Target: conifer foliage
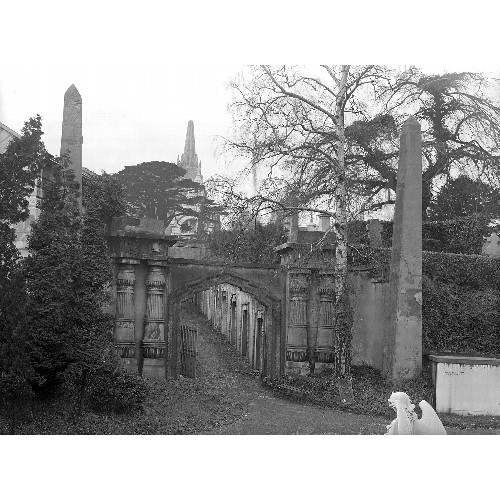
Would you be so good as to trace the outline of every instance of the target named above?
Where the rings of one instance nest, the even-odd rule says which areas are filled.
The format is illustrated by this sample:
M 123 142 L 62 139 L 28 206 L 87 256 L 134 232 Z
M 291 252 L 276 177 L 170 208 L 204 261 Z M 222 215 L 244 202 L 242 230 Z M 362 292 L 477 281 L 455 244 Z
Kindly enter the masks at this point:
M 88 204 L 83 215 L 78 211 L 78 188 L 67 157 L 63 157 L 53 168 L 52 181 L 44 193 L 39 219 L 33 224 L 29 242 L 29 254 L 26 260 L 26 275 L 28 296 L 27 319 L 30 343 L 31 364 L 37 376 L 36 392 L 41 396 L 51 395 L 58 388 L 63 388 L 66 395 L 75 395 L 77 412 L 81 413 L 86 400 L 95 400 L 93 393 L 99 384 L 109 384 L 115 389 L 108 394 L 109 401 L 99 400 L 113 409 L 126 407 L 127 393 L 120 390 L 120 386 L 135 387 L 134 402 L 141 401 L 145 395 L 143 386 L 136 377 L 123 371 L 113 350 L 112 333 L 113 317 L 107 312 L 109 301 L 108 289 L 111 278 L 111 268 L 107 252 L 106 235 L 107 223 L 102 196 L 106 196 L 107 190 L 102 190 L 87 198 Z M 122 399 L 116 404 L 116 393 Z M 117 198 L 109 202 L 116 205 Z
M 81 244 L 82 222 L 77 203 L 77 189 L 72 172 L 67 169 L 67 159 L 59 164 L 54 165 L 52 181 L 45 190 L 39 219 L 33 223 L 29 240 L 29 255 L 25 261 L 28 295 L 28 326 L 30 338 L 32 364 L 40 378 L 40 385 L 45 388 L 54 385 L 57 375 L 64 371 L 71 363 L 76 361 L 80 333 L 84 326 L 85 308 L 80 308 L 81 291 L 78 279 L 82 271 L 82 260 Z
M 46 151 L 42 141 L 41 118 L 37 116 L 25 122 L 21 136 L 13 138 L 0 156 L 0 413 L 8 422 L 8 432 L 14 433 L 20 420 L 29 415 L 31 399 L 33 395 L 30 384 L 33 375 L 27 352 L 25 321 L 26 291 L 22 270 L 19 260 L 19 253 L 15 245 L 15 232 L 12 225 L 27 219 L 29 215 L 27 196 L 33 191 L 38 173 L 44 168 L 52 165 L 52 157 Z

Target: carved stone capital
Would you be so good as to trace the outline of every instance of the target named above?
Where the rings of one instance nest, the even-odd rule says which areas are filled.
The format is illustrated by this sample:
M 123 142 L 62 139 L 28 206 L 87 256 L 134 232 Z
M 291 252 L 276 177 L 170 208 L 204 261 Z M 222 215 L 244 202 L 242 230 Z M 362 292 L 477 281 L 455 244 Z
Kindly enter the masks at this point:
M 310 291 L 310 285 L 311 279 L 310 274 L 302 272 L 292 272 L 289 276 L 289 291 L 291 295 L 308 295 Z
M 321 296 L 329 297 L 333 298 L 335 295 L 335 278 L 334 274 L 320 272 L 319 276 L 319 280 L 318 291 Z
M 149 292 L 150 289 L 154 289 L 163 291 L 166 282 L 164 273 L 162 267 L 156 266 L 152 266 L 149 270 L 147 277 L 146 284 Z
M 118 265 L 118 271 L 116 283 L 118 288 L 133 288 L 135 281 L 135 274 L 133 265 L 123 264 Z

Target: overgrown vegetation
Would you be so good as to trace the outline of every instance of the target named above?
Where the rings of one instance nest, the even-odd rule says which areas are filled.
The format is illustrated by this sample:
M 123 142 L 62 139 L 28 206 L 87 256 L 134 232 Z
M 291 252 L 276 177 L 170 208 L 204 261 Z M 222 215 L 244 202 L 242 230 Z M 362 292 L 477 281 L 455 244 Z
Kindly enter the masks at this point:
M 423 259 L 423 345 L 425 351 L 442 354 L 473 355 L 500 357 L 500 260 L 484 256 L 423 252 Z
M 34 395 L 40 400 L 34 406 L 39 409 L 42 400 L 60 399 L 71 404 L 73 415 L 81 415 L 86 403 L 94 407 L 102 404 L 104 410 L 120 411 L 139 406 L 146 396 L 144 384 L 135 377 L 124 372 L 114 352 L 112 338 L 113 317 L 106 311 L 109 299 L 107 289 L 112 274 L 107 253 L 106 233 L 111 217 L 121 211 L 120 189 L 109 177 L 95 178 L 95 189 L 87 191 L 85 211 L 82 216 L 78 207 L 78 187 L 67 156 L 56 159 L 47 153 L 41 141 L 41 121 L 39 117 L 26 123 L 21 139 L 13 139 L 1 157 L 2 173 L 0 198 L 9 200 L 15 205 L 3 207 L 0 216 L 0 414 L 8 423 L 7 431 L 14 433 L 21 421 L 30 418 Z M 51 181 L 45 183 L 39 218 L 32 223 L 27 258 L 20 262 L 14 242 L 14 231 L 9 225 L 26 219 L 29 213 L 25 197 L 34 189 L 35 179 L 43 167 L 51 170 Z
M 219 259 L 225 262 L 239 262 L 257 264 L 263 265 L 268 264 L 278 264 L 280 260 L 278 255 L 273 249 L 286 241 L 285 231 L 282 225 L 277 223 L 273 223 L 266 225 L 256 223 L 252 228 L 236 227 L 230 230 L 215 231 L 207 236 L 207 244 L 214 258 Z
M 272 386 L 276 393 L 298 401 L 305 401 L 324 406 L 354 413 L 385 417 L 388 425 L 396 416 L 394 410 L 390 407 L 387 401 L 392 392 L 400 391 L 405 392 L 416 406 L 415 411 L 420 418 L 420 410 L 417 403 L 423 400 L 433 403 L 434 397 L 432 380 L 429 369 L 424 368 L 422 375 L 416 379 L 392 383 L 385 379 L 378 370 L 367 365 L 351 367 L 352 385 L 354 398 L 354 402 L 350 404 L 344 404 L 341 400 L 335 380 L 328 371 L 310 377 L 286 377 Z M 450 426 L 463 429 L 482 428 L 500 428 L 500 416 L 461 416 L 449 414 L 440 414 L 439 416 L 445 426 Z
M 303 377 L 289 376 L 274 384 L 274 388 L 286 395 L 299 398 L 325 406 L 358 413 L 383 416 L 391 419 L 395 418 L 394 411 L 388 406 L 387 399 L 393 391 L 402 391 L 407 393 L 414 402 L 423 399 L 432 402 L 433 394 L 432 380 L 425 370 L 420 378 L 409 381 L 405 381 L 394 384 L 385 379 L 379 371 L 369 366 L 351 366 L 351 372 L 354 401 L 350 404 L 343 403 L 336 384 L 336 380 L 328 370 L 313 376 Z
M 429 220 L 442 220 L 444 221 L 481 214 L 491 218 L 496 218 L 500 217 L 500 190 L 488 183 L 478 180 L 474 180 L 464 174 L 449 180 L 431 201 L 429 209 Z
M 424 251 L 469 254 L 481 254 L 484 237 L 489 236 L 495 228 L 491 224 L 491 216 L 477 213 L 463 217 L 458 217 L 449 220 L 431 221 L 424 221 L 422 225 L 422 246 Z M 382 225 L 382 245 L 385 247 L 390 247 L 392 243 L 393 221 L 381 221 Z M 357 232 L 354 236 L 354 243 L 362 244 L 366 239 L 366 231 L 363 233 L 362 223 L 357 222 Z
M 430 221 L 423 224 L 422 229 L 423 249 L 428 251 L 467 254 L 481 254 L 484 237 L 489 236 L 492 230 L 489 226 L 491 220 L 490 216 L 482 214 L 474 214 L 470 216 L 441 221 Z
M 36 178 L 40 171 L 51 166 L 52 158 L 46 151 L 42 141 L 41 117 L 36 116 L 25 123 L 20 137 L 12 138 L 4 153 L 0 155 L 0 414 L 8 423 L 7 431 L 14 433 L 21 422 L 30 416 L 30 406 L 33 395 L 30 383 L 33 377 L 33 371 L 29 362 L 26 332 L 26 308 L 27 296 L 22 267 L 19 262 L 19 253 L 15 245 L 15 231 L 11 225 L 27 220 L 29 214 L 28 197 L 34 189 Z

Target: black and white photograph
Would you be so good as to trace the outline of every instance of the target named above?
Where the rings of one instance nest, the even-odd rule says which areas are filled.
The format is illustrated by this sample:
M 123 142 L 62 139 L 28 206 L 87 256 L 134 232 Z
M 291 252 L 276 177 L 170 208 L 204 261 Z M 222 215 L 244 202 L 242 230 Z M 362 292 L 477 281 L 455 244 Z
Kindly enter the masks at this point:
M 440 492 L 482 498 L 493 492 L 500 425 L 500 68 L 494 40 L 496 11 L 483 3 L 437 7 L 428 1 L 402 6 L 395 1 L 350 5 L 216 2 L 175 5 L 159 2 L 43 3 L 3 6 L 0 66 L 0 440 L 9 497 L 70 498 L 134 498 L 161 493 L 196 498 L 262 498 L 312 494 L 313 486 L 357 497 L 370 495 L 375 484 L 385 496 L 407 487 L 413 499 L 436 483 Z M 481 461 L 482 480 L 461 485 L 459 479 Z M 51 487 L 53 473 L 67 480 Z M 421 435 L 417 438 L 385 437 L 395 435 Z

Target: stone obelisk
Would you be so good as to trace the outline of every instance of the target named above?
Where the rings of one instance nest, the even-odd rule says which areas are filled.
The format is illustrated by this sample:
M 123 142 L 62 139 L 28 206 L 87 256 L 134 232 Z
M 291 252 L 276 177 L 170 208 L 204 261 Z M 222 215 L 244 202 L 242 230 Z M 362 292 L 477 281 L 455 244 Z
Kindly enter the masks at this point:
M 415 117 L 410 117 L 403 125 L 401 134 L 395 210 L 393 231 L 389 289 L 387 299 L 388 328 L 384 346 L 383 375 L 390 380 L 410 379 L 420 375 L 422 368 L 422 193 L 422 161 L 421 128 Z
M 61 144 L 61 155 L 68 153 L 71 161 L 70 168 L 74 170 L 75 175 L 75 179 L 79 184 L 80 195 L 79 200 L 80 210 L 82 206 L 82 145 L 83 141 L 82 130 L 82 99 L 76 87 L 72 84 L 67 90 L 64 96 L 64 103 L 62 129 Z

